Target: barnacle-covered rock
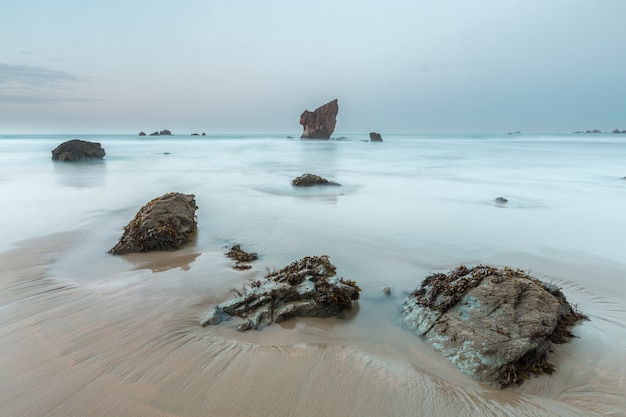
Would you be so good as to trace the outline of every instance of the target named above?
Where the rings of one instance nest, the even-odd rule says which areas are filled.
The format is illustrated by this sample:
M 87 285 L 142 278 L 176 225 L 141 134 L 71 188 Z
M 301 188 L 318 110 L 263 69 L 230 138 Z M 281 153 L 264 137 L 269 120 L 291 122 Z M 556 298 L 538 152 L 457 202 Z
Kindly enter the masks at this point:
M 548 360 L 552 343 L 564 343 L 574 335 L 567 329 L 585 316 L 574 310 L 558 287 L 542 282 L 520 270 L 479 265 L 473 268 L 461 266 L 447 274 L 439 273 L 427 277 L 418 289 L 405 300 L 402 306 L 403 319 L 406 327 L 420 335 L 464 373 L 476 379 L 500 388 L 521 383 L 533 375 L 553 372 L 555 368 Z
M 283 321 L 296 316 L 313 317 L 329 317 L 351 308 L 354 301 L 358 300 L 360 289 L 354 281 L 335 277 L 336 269 L 330 262 L 328 256 L 309 256 L 296 261 L 279 271 L 268 273 L 265 277 L 233 291 L 236 297 L 218 305 L 209 311 L 200 322 L 202 326 L 217 324 L 226 319 L 237 318 L 234 322 L 237 329 L 243 331 L 253 329 Z
M 195 214 L 197 208 L 194 195 L 172 192 L 151 200 L 138 211 L 134 218 L 125 228 L 123 233 L 118 242 L 109 252 L 113 254 L 122 254 L 132 252 L 143 252 L 159 250 L 174 250 L 179 248 L 189 240 L 197 231 L 197 224 Z

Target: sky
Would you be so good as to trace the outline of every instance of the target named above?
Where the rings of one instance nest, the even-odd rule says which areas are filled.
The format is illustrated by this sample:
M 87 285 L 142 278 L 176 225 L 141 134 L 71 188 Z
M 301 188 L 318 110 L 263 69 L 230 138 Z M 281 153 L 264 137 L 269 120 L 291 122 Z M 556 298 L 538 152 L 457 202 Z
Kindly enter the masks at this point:
M 318 0 L 309 2 L 292 0 L 107 0 L 22 0 L 0 2 L 0 133 L 134 133 L 168 129 L 175 133 L 301 133 L 300 114 L 337 98 L 339 105 L 336 132 L 427 133 L 495 133 L 516 131 L 542 133 L 568 132 L 591 129 L 626 129 L 626 0 Z

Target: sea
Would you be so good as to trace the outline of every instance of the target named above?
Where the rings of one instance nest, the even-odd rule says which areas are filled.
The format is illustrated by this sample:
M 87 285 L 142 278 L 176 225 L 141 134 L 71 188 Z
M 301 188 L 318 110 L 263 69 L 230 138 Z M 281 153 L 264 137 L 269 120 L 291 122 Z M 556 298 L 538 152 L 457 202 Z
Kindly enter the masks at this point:
M 68 331 L 60 316 L 46 324 L 53 299 L 31 305 L 33 294 L 19 290 L 19 277 L 0 272 L 0 278 L 13 292 L 1 300 L 0 311 L 29 311 L 42 316 L 41 322 L 0 320 L 0 328 L 11 325 L 0 345 L 16 361 L 23 360 L 18 349 L 6 345 L 32 325 L 64 346 L 59 354 L 77 364 L 97 363 L 100 374 L 116 375 L 128 383 L 153 382 L 146 358 L 160 358 L 157 367 L 186 343 L 198 343 L 204 333 L 226 346 L 227 355 L 245 355 L 248 350 L 279 346 L 278 359 L 292 349 L 348 349 L 355 356 L 377 364 L 377 368 L 430 393 L 430 402 L 405 394 L 395 400 L 390 389 L 377 404 L 403 403 L 388 414 L 370 404 L 353 415 L 402 415 L 404 408 L 416 407 L 426 415 L 560 415 L 626 415 L 626 359 L 626 134 L 382 134 L 383 142 L 370 142 L 367 133 L 336 134 L 329 140 L 300 140 L 298 133 L 147 136 L 116 134 L 0 134 L 1 252 L 7 254 L 33 251 L 45 241 L 58 242 L 58 248 L 46 246 L 45 285 L 56 288 L 55 297 L 68 290 L 68 300 L 89 297 L 90 303 L 65 314 L 82 316 Z M 413 334 L 402 329 L 399 313 L 402 301 L 428 275 L 462 266 L 484 264 L 517 268 L 561 287 L 568 300 L 589 318 L 573 328 L 574 340 L 556 347 L 552 357 L 557 371 L 501 392 L 481 384 L 460 373 Z M 342 319 L 302 319 L 243 334 L 227 327 L 205 329 L 196 324 L 207 309 L 227 298 L 230 290 L 303 257 L 327 254 L 341 277 L 356 281 L 363 291 L 357 308 Z M 115 256 L 108 253 L 136 212 L 149 200 L 172 191 L 196 195 L 198 232 L 193 241 L 177 252 Z M 36 373 L 24 379 L 10 398 L 0 393 L 0 404 L 15 413 L 44 411 L 60 415 L 76 406 L 79 389 L 60 389 L 58 395 L 36 395 L 32 409 L 18 402 L 17 396 L 36 384 Z M 191 412 L 173 400 L 165 405 L 147 400 L 156 415 L 194 415 L 213 410 L 219 415 L 272 415 L 237 403 L 237 394 L 227 400 L 187 397 L 199 404 Z M 120 330 L 122 319 L 108 323 L 104 311 L 113 305 L 135 318 L 149 304 L 152 328 L 160 319 L 151 308 L 163 308 L 172 323 L 157 332 L 162 342 L 142 333 L 142 343 Z M 100 143 L 107 153 L 103 160 L 76 163 L 52 162 L 51 151 L 62 142 L 75 138 Z M 260 256 L 249 271 L 235 271 L 225 253 L 234 243 Z M 118 353 L 117 362 L 97 350 L 95 342 L 74 329 L 92 329 L 94 340 L 113 333 L 120 339 L 106 350 Z M 293 187 L 290 181 L 306 172 L 319 175 L 341 186 Z M 197 395 L 202 376 L 189 372 L 167 383 Z M 321 415 L 322 408 L 273 409 L 280 415 Z M 119 364 L 133 355 L 124 346 L 133 346 L 145 365 Z M 251 379 L 263 373 L 239 366 L 236 370 Z M 100 322 L 89 323 L 90 308 Z M 96 412 L 83 404 L 83 415 Z M 328 391 L 320 391 L 319 397 L 332 398 Z M 180 336 L 185 328 L 193 337 Z M 310 399 L 301 391 L 299 401 Z

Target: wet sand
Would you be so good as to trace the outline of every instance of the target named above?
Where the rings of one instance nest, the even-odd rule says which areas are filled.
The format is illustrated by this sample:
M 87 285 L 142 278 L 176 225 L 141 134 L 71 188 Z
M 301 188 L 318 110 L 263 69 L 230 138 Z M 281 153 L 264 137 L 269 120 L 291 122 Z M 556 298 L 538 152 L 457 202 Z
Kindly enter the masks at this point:
M 592 320 L 574 328 L 580 338 L 556 348 L 552 359 L 557 365 L 557 374 L 533 379 L 520 387 L 499 391 L 468 379 L 409 332 L 404 331 L 395 319 L 402 294 L 390 299 L 376 293 L 363 294 L 359 307 L 341 319 L 297 319 L 256 332 L 239 333 L 227 327 L 202 328 L 197 321 L 207 308 L 229 296 L 231 289 L 260 271 L 239 272 L 230 269 L 230 261 L 218 252 L 195 253 L 192 247 L 175 253 L 136 255 L 79 267 L 100 269 L 91 279 L 79 269 L 69 274 L 66 257 L 81 245 L 82 233 L 65 233 L 26 242 L 19 248 L 0 255 L 0 366 L 4 374 L 0 382 L 0 407 L 3 416 L 288 416 L 491 416 L 569 416 L 620 415 L 626 410 L 624 368 L 626 360 L 623 325 L 608 324 L 621 332 L 615 339 L 593 323 L 595 313 L 607 321 L 623 319 L 623 307 L 590 302 Z

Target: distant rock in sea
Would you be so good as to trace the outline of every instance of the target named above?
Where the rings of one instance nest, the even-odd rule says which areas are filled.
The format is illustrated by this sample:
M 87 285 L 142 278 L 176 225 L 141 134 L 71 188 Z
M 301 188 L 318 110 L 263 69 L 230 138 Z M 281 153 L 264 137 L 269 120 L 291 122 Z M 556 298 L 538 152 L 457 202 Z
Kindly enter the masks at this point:
M 100 143 L 85 141 L 78 139 L 75 139 L 65 142 L 56 147 L 52 152 L 52 160 L 58 161 L 73 162 L 85 161 L 101 159 L 105 156 L 105 150 L 102 148 Z
M 612 132 L 612 133 L 617 134 L 626 134 L 626 130 L 621 130 L 621 131 L 618 129 L 614 129 Z
M 305 110 L 300 117 L 300 124 L 303 126 L 304 130 L 301 137 L 303 139 L 329 139 L 334 131 L 336 123 L 336 117 L 338 113 L 338 100 L 336 99 L 319 107 L 312 112 Z
M 139 132 L 138 136 L 146 136 L 146 133 L 142 131 L 140 132 Z
M 268 273 L 265 277 L 243 285 L 240 289 L 234 289 L 235 297 L 218 305 L 209 311 L 200 321 L 201 326 L 216 325 L 227 320 L 233 319 L 233 326 L 238 330 L 243 331 L 257 329 L 295 317 L 332 317 L 351 307 L 359 297 L 360 289 L 354 281 L 336 277 L 336 269 L 327 256 L 309 256 L 292 263 L 279 271 Z
M 125 228 L 123 233 L 118 242 L 109 252 L 113 254 L 121 254 L 133 252 L 144 252 L 161 250 L 168 251 L 174 250 L 179 248 L 190 240 L 197 230 L 195 211 L 197 208 L 194 195 L 171 192 L 152 200 L 142 207 L 131 221 Z
M 171 131 L 165 129 L 161 131 L 156 131 L 150 134 L 150 136 L 160 136 L 164 135 L 167 136 L 172 135 Z
M 380 134 L 381 133 L 374 132 L 370 132 L 369 136 L 371 142 L 383 142 L 383 140 Z
M 314 174 L 306 173 L 292 180 L 292 186 L 306 187 L 318 185 L 326 185 L 339 186 L 340 184 L 328 180 L 320 176 Z
M 426 278 L 417 289 L 403 302 L 402 311 L 405 327 L 414 331 L 464 373 L 479 381 L 485 382 L 499 388 L 521 383 L 533 375 L 554 373 L 555 366 L 548 362 L 552 343 L 564 343 L 574 336 L 568 329 L 584 317 L 570 305 L 558 287 L 538 280 L 522 271 L 506 267 L 502 269 L 481 265 L 471 268 L 462 265 L 449 273 L 436 273 Z

